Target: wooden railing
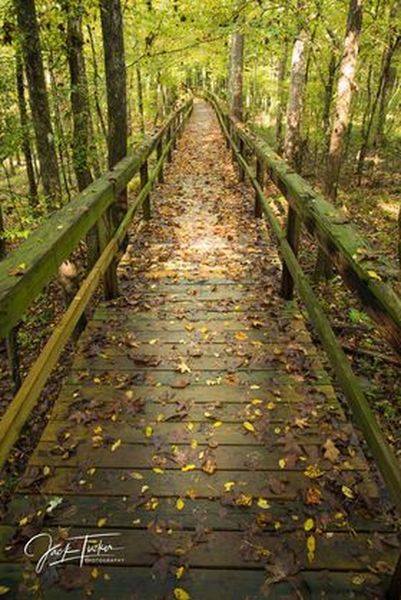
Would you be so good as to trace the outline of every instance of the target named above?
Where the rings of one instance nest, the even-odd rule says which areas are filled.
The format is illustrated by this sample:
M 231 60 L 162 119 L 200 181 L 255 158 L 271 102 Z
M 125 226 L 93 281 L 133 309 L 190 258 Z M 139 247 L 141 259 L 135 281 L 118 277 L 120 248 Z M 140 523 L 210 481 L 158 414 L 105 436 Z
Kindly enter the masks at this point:
M 122 160 L 109 172 L 97 180 L 67 205 L 55 213 L 26 240 L 23 244 L 0 263 L 0 339 L 12 336 L 13 329 L 44 288 L 52 279 L 63 262 L 94 227 L 98 230 L 99 252 L 95 263 L 34 364 L 6 411 L 0 423 L 0 468 L 4 464 L 13 445 L 17 439 L 62 351 L 75 329 L 97 287 L 103 278 L 106 297 L 116 295 L 117 285 L 116 267 L 122 244 L 132 220 L 138 209 L 142 206 L 144 219 L 151 217 L 150 192 L 156 180 L 162 181 L 164 162 L 170 159 L 177 138 L 192 110 L 192 99 L 176 110 L 156 134 L 147 137 L 133 153 Z M 141 187 L 137 197 L 129 206 L 121 222 L 117 224 L 111 217 L 111 212 L 119 195 L 136 174 L 140 174 Z M 156 151 L 156 164 L 149 174 L 149 160 Z
M 371 257 L 375 255 L 353 226 L 345 222 L 336 209 L 319 194 L 263 141 L 227 112 L 223 103 L 214 95 L 206 92 L 205 97 L 214 107 L 224 135 L 238 163 L 241 178 L 247 176 L 255 191 L 255 216 L 265 215 L 277 240 L 283 262 L 283 280 L 281 290 L 284 297 L 290 297 L 294 285 L 306 308 L 311 322 L 319 337 L 358 425 L 361 430 L 397 508 L 401 511 L 401 469 L 393 451 L 389 446 L 371 409 L 358 379 L 352 371 L 350 364 L 308 279 L 297 260 L 294 231 L 294 214 L 309 233 L 313 235 L 318 245 L 327 254 L 348 287 L 356 294 L 383 334 L 397 352 L 401 354 L 401 302 L 391 287 L 381 279 L 383 264 Z M 289 217 L 286 232 L 282 228 L 271 203 L 264 193 L 264 177 L 267 172 L 289 203 Z M 400 598 L 401 582 L 401 558 L 391 582 L 388 598 Z M 245 157 L 245 145 L 249 154 L 256 162 L 254 167 Z

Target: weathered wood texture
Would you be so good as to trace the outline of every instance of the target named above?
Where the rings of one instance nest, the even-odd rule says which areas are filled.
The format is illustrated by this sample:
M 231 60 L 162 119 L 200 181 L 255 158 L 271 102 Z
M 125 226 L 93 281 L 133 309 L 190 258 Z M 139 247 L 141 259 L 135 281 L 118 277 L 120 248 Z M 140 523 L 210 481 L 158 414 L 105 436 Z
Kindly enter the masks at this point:
M 191 599 L 263 600 L 268 592 L 273 598 L 380 597 L 388 584 L 388 573 L 397 561 L 398 544 L 384 498 L 357 439 L 341 408 L 297 307 L 288 307 L 271 286 L 277 271 L 262 280 L 270 291 L 265 305 L 251 279 L 260 275 L 248 257 L 249 244 L 255 241 L 245 217 L 252 218 L 252 193 L 247 209 L 243 204 L 243 186 L 235 197 L 237 214 L 230 226 L 248 237 L 224 266 L 228 272 L 239 261 L 247 272 L 233 279 L 199 275 L 196 254 L 180 264 L 179 278 L 138 269 L 125 282 L 124 295 L 119 304 L 102 305 L 81 338 L 71 376 L 61 394 L 1 527 L 0 573 L 13 594 L 32 568 L 22 557 L 23 542 L 36 532 L 51 531 L 53 535 L 95 534 L 96 538 L 118 532 L 122 563 L 56 569 L 59 575 L 46 579 L 43 598 L 81 598 L 84 593 L 95 598 L 130 598 L 134 592 L 143 600 L 179 598 L 177 589 L 185 590 Z M 142 263 L 158 262 L 161 232 L 171 234 L 176 213 L 171 208 L 183 203 L 180 228 L 199 229 L 203 239 L 216 230 L 208 222 L 214 195 L 182 201 L 179 177 L 169 167 L 158 199 L 163 198 L 164 213 L 156 200 Z M 196 190 L 207 187 L 206 181 L 222 176 L 219 163 L 204 167 L 201 153 L 226 152 L 211 110 L 199 104 L 180 144 L 177 161 L 190 162 Z M 175 265 L 180 252 L 189 252 L 185 235 L 170 257 Z M 206 252 L 217 257 L 226 232 L 219 228 L 214 248 Z M 269 244 L 269 259 L 277 259 L 273 243 Z M 121 274 L 129 263 L 129 254 L 120 263 Z M 241 310 L 229 310 L 230 296 Z M 257 359 L 244 363 L 253 354 L 260 356 L 262 368 Z M 231 180 L 225 189 L 235 194 Z M 262 259 L 266 247 L 257 249 Z

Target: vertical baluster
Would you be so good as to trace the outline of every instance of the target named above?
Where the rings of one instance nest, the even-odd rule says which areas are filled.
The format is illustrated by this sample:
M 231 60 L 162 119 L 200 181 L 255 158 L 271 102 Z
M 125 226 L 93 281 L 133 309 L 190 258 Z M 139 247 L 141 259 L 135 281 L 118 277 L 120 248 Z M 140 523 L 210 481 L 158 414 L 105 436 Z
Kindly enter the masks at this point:
M 256 160 L 256 178 L 262 190 L 264 189 L 265 173 L 265 167 L 262 161 L 258 157 Z M 260 200 L 258 196 L 257 192 L 255 192 L 255 202 L 254 213 L 256 218 L 262 217 L 262 208 Z
M 157 161 L 159 162 L 163 152 L 163 136 L 162 134 L 157 144 L 157 149 L 156 147 L 157 155 Z M 164 174 L 163 165 L 161 165 L 161 167 L 159 171 L 158 178 L 159 183 L 164 183 Z
M 140 169 L 140 176 L 141 190 L 147 185 L 149 179 L 148 166 L 148 161 L 146 160 L 142 165 Z M 143 202 L 143 216 L 146 221 L 150 220 L 151 216 L 151 212 L 150 195 L 148 192 Z
M 14 327 L 7 336 L 6 341 L 6 346 L 9 365 L 13 386 L 14 393 L 17 393 L 21 385 L 20 364 L 19 360 L 18 343 L 18 331 L 16 327 Z
M 107 209 L 100 218 L 97 225 L 100 251 L 102 252 L 110 240 L 113 234 L 113 229 L 112 225 L 113 221 L 112 208 Z M 115 257 L 104 275 L 104 295 L 106 300 L 109 300 L 117 298 L 119 294 L 117 272 L 117 261 Z
M 294 211 L 289 204 L 288 210 L 287 227 L 286 237 L 295 255 L 298 256 L 299 236 L 300 224 L 299 219 L 295 211 Z M 289 300 L 293 299 L 294 285 L 294 281 L 284 261 L 283 263 L 283 270 L 281 288 L 281 294 L 284 299 Z

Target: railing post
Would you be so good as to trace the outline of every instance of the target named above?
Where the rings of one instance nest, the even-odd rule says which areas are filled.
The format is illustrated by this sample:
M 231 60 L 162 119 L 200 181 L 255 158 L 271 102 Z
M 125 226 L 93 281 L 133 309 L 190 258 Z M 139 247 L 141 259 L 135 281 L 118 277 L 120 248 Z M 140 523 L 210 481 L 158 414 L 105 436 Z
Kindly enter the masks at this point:
M 264 186 L 265 174 L 265 166 L 261 160 L 258 157 L 256 160 L 256 179 L 263 191 Z M 255 197 L 254 214 L 256 218 L 261 218 L 263 213 L 262 212 L 262 206 L 257 192 L 255 192 Z
M 21 386 L 20 363 L 19 361 L 18 344 L 18 330 L 15 326 L 10 332 L 6 338 L 6 346 L 8 359 L 13 385 L 14 394 L 15 392 L 16 394 Z
M 287 227 L 286 238 L 296 257 L 298 254 L 299 236 L 300 224 L 299 219 L 294 209 L 289 204 L 288 210 Z M 285 262 L 283 260 L 283 269 L 281 287 L 281 295 L 286 300 L 290 300 L 293 298 L 294 286 L 294 281 L 289 271 Z
M 147 185 L 149 179 L 148 166 L 148 162 L 147 160 L 140 166 L 140 176 L 141 190 Z M 148 193 L 145 198 L 143 204 L 143 216 L 146 221 L 150 220 L 151 216 L 150 194 Z
M 172 131 L 171 124 L 167 127 L 166 132 L 166 143 L 169 144 L 171 140 L 172 135 Z M 167 162 L 169 162 L 169 164 L 172 160 L 172 145 L 170 145 L 167 156 Z
M 113 235 L 113 226 L 114 220 L 112 211 L 114 207 L 113 206 L 106 210 L 100 218 L 97 225 L 100 252 L 101 254 Z M 104 276 L 104 296 L 106 300 L 111 300 L 117 298 L 119 294 L 117 272 L 117 261 L 115 257 L 111 263 Z
M 238 146 L 240 155 L 245 159 L 244 153 L 245 147 L 244 141 L 243 140 L 239 134 L 238 137 Z M 239 176 L 239 181 L 244 183 L 245 179 L 245 172 L 241 164 L 239 163 L 238 162 Z
M 162 134 L 157 144 L 156 153 L 157 151 L 157 161 L 159 162 L 163 153 L 163 136 Z M 164 173 L 163 164 L 162 164 L 159 171 L 158 178 L 159 183 L 164 183 Z

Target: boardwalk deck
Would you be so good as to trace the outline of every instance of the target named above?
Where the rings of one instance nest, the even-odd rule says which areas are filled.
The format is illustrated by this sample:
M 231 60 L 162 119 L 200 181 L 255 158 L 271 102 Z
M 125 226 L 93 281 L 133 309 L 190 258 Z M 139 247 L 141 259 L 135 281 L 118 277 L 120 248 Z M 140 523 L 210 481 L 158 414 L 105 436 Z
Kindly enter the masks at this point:
M 198 102 L 164 183 L 154 192 L 155 218 L 133 237 L 119 269 L 123 295 L 117 301 L 101 305 L 80 340 L 75 362 L 2 526 L 1 579 L 12 597 L 26 598 L 36 593 L 37 581 L 31 565 L 23 557 L 23 543 L 37 532 L 51 531 L 55 543 L 71 536 L 88 534 L 119 542 L 115 562 L 79 567 L 75 562 L 46 569 L 41 581 L 46 599 L 79 598 L 210 600 L 256 600 L 264 598 L 381 598 L 397 556 L 398 545 L 376 474 L 371 471 L 356 434 L 345 415 L 296 304 L 284 303 L 278 295 L 279 261 L 273 244 L 252 217 L 251 191 L 238 182 L 210 107 Z

